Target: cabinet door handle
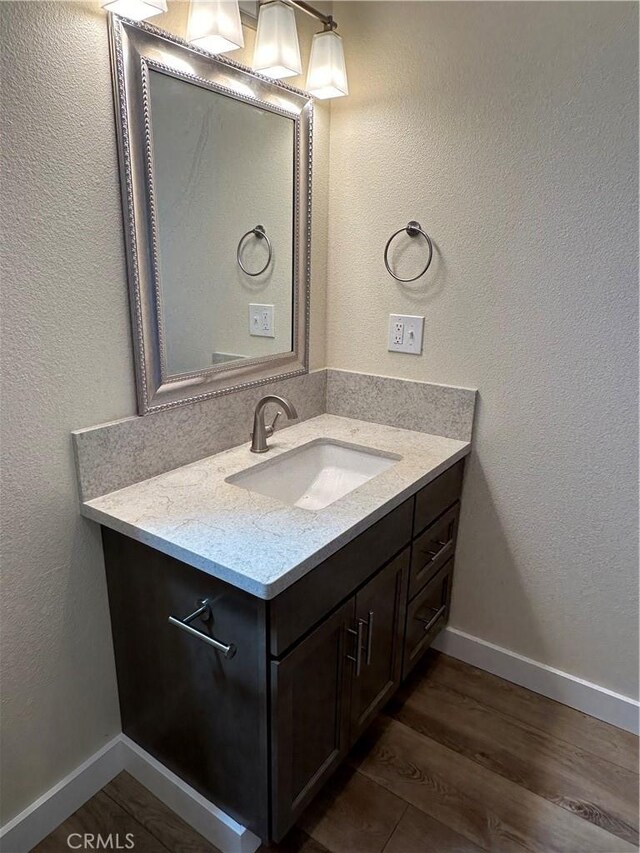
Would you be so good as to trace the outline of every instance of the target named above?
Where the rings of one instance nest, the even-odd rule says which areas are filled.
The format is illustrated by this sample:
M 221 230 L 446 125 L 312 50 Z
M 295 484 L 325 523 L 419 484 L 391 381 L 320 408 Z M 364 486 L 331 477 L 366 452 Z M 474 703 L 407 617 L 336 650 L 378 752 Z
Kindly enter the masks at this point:
M 355 673 L 356 677 L 360 676 L 362 664 L 362 656 L 363 634 L 364 627 L 366 623 L 362 619 L 358 619 L 356 629 L 351 628 L 347 629 L 348 633 L 356 637 L 356 652 L 355 657 L 352 655 L 347 655 L 347 659 L 355 663 Z
M 232 658 L 236 652 L 236 648 L 234 644 L 226 644 L 192 627 L 190 623 L 199 617 L 204 621 L 206 621 L 211 618 L 211 607 L 210 603 L 207 599 L 203 599 L 196 602 L 200 605 L 198 609 L 183 619 L 178 619 L 172 616 L 168 616 L 169 623 L 210 645 L 220 652 L 227 658 Z
M 447 609 L 447 605 L 445 604 L 435 611 L 434 615 L 430 618 L 417 615 L 416 614 L 415 619 L 423 623 L 424 623 L 424 632 L 427 633 L 431 628 L 445 613 Z
M 371 665 L 372 651 L 373 627 L 374 623 L 374 612 L 370 610 L 368 614 L 367 631 L 366 658 L 365 659 L 366 665 Z

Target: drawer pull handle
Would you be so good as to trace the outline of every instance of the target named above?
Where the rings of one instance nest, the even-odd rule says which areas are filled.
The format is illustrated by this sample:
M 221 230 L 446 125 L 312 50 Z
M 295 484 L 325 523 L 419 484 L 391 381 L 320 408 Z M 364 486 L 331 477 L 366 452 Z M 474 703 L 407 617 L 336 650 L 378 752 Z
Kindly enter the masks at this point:
M 367 666 L 371 664 L 372 652 L 373 629 L 374 619 L 374 611 L 369 611 L 368 615 L 367 628 L 367 633 L 366 656 L 365 661 Z
M 347 655 L 347 659 L 355 663 L 355 673 L 356 677 L 360 676 L 362 664 L 362 656 L 363 634 L 364 627 L 366 623 L 362 619 L 358 619 L 356 629 L 351 628 L 347 629 L 348 633 L 356 637 L 356 652 L 355 657 L 352 655 Z
M 202 599 L 197 602 L 200 605 L 198 609 L 183 619 L 178 619 L 172 616 L 168 616 L 169 623 L 210 645 L 220 652 L 227 658 L 232 658 L 236 652 L 236 645 L 223 643 L 192 627 L 190 623 L 199 617 L 204 621 L 208 621 L 212 617 L 210 601 L 206 599 Z
M 427 633 L 436 622 L 445 614 L 447 609 L 447 605 L 445 604 L 435 611 L 433 616 L 429 617 L 425 617 L 418 615 L 415 616 L 415 620 L 416 619 L 424 624 L 424 632 Z
M 435 562 L 445 551 L 449 546 L 453 544 L 453 539 L 450 538 L 445 541 L 436 540 L 436 544 L 440 546 L 437 550 L 427 549 L 426 552 L 431 558 L 430 562 Z

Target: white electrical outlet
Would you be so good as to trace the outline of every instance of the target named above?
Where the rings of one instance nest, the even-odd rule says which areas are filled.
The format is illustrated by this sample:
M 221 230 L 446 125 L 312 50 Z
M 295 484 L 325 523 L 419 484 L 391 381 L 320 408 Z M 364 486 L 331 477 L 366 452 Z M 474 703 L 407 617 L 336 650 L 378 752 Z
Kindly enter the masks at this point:
M 404 315 L 399 315 L 391 314 L 389 318 L 388 350 L 419 355 L 422 351 L 424 324 L 424 316 Z
M 393 346 L 401 346 L 404 342 L 404 322 L 401 320 L 396 320 L 391 322 L 391 330 L 392 342 Z
M 254 336 L 275 337 L 274 321 L 274 306 L 262 304 L 249 304 L 249 335 Z

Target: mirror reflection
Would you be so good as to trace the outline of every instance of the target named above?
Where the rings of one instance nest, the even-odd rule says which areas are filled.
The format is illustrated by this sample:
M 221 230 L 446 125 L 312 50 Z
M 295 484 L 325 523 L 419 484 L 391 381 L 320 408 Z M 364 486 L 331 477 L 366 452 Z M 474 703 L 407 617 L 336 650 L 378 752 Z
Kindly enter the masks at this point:
M 294 120 L 155 70 L 150 70 L 149 79 L 156 217 L 158 310 L 161 330 L 162 372 L 166 377 L 195 373 L 241 360 L 292 351 L 293 292 L 294 164 Z

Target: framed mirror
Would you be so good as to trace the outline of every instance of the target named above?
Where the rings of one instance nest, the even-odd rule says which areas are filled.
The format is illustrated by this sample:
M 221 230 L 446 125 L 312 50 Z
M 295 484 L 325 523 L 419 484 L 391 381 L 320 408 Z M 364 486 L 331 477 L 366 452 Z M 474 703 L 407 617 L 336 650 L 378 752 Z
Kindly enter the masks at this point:
M 141 415 L 308 371 L 311 186 L 313 105 L 308 94 L 262 76 L 222 56 L 215 57 L 149 25 L 132 23 L 112 15 L 109 20 L 134 348 L 138 407 Z

